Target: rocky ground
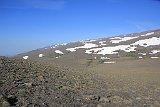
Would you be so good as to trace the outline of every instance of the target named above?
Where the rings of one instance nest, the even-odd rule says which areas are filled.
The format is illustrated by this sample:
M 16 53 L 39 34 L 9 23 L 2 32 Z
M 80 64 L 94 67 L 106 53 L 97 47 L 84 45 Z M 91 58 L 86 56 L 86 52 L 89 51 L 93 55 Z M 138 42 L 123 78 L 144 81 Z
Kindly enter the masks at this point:
M 134 60 L 130 61 L 122 59 L 123 61 L 122 63 L 112 64 L 107 65 L 103 64 L 99 64 L 92 62 L 91 65 L 86 68 L 82 68 L 78 69 L 56 66 L 38 62 L 33 62 L 28 60 L 24 60 L 12 58 L 0 57 L 0 107 L 63 107 L 160 107 L 160 81 L 159 77 L 160 73 L 158 69 L 159 69 L 159 59 L 155 59 L 153 60 L 149 59 L 141 60 Z
M 92 40 L 82 41 L 66 44 L 62 44 L 54 46 L 48 48 L 40 49 L 17 55 L 14 58 L 0 57 L 0 107 L 6 107 L 10 106 L 17 107 L 160 107 L 160 45 L 160 30 L 159 30 L 145 32 L 132 34 L 117 36 L 117 37 Z
M 22 60 L 3 57 L 0 57 L 0 91 L 0 106 L 5 107 L 13 106 L 14 107 L 84 107 L 96 107 L 99 103 L 106 104 L 110 104 L 110 100 L 107 98 L 111 96 L 110 95 L 106 96 L 107 94 L 103 95 L 103 90 L 102 92 L 100 89 L 102 87 L 97 85 L 98 81 L 90 74 L 82 75 L 82 72 L 81 74 L 77 74 L 71 70 L 70 70 L 66 68 L 63 69 L 59 67 L 48 66 L 44 64 L 41 64 L 37 62 L 33 62 Z M 96 90 L 100 90 L 99 91 L 96 92 Z M 102 95 L 104 96 L 103 98 Z

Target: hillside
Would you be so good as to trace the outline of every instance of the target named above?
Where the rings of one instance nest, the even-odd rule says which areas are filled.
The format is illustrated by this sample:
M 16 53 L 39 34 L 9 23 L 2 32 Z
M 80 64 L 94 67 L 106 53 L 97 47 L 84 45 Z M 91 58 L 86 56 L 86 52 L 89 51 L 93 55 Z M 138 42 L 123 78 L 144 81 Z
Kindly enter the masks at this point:
M 114 37 L 97 39 L 93 40 L 84 40 L 76 42 L 65 44 L 58 44 L 24 53 L 18 55 L 13 58 L 0 57 L 0 95 L 0 106 L 2 105 L 5 107 L 8 105 L 19 107 L 159 107 L 160 105 L 160 43 L 160 30 L 152 30 L 143 32 L 116 36 Z
M 117 37 L 106 38 L 91 40 L 83 40 L 76 42 L 65 44 L 59 44 L 44 48 L 36 50 L 31 51 L 26 53 L 17 55 L 16 57 L 31 60 L 41 61 L 45 62 L 52 63 L 56 62 L 56 64 L 65 65 L 74 67 L 78 65 L 80 66 L 87 65 L 88 65 L 88 62 L 98 61 L 106 63 L 117 63 L 115 62 L 121 58 L 128 57 L 140 59 L 149 58 L 156 58 L 160 57 L 160 30 L 156 30 L 152 31 L 145 31 L 145 32 L 129 34 L 116 36 Z

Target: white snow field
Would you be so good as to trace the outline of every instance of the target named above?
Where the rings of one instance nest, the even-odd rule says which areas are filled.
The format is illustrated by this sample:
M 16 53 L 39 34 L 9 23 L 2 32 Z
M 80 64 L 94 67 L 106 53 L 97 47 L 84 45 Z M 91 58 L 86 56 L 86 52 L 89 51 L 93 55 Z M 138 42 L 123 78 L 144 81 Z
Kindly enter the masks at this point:
M 152 50 L 151 53 L 148 54 L 155 54 L 160 53 L 160 50 Z
M 151 38 L 142 40 L 140 40 L 132 44 L 133 45 L 137 45 L 141 46 L 146 47 L 154 45 L 160 45 L 160 38 L 154 37 Z
M 118 38 L 120 40 L 111 40 L 112 43 L 120 43 L 121 42 L 130 40 L 138 38 L 140 36 L 135 37 L 121 37 L 123 38 L 119 37 L 114 38 L 117 39 Z M 112 37 L 112 39 L 113 39 L 113 38 Z
M 69 51 L 74 52 L 78 49 L 87 49 L 95 47 L 98 47 L 98 45 L 91 43 L 85 43 L 84 46 L 81 46 L 73 48 L 68 48 L 65 50 Z
M 143 55 L 144 56 L 148 54 L 144 53 L 138 53 L 139 55 Z
M 43 57 L 44 55 L 43 54 L 39 54 L 39 57 Z
M 24 56 L 23 59 L 28 59 L 30 57 L 28 56 Z
M 112 46 L 108 47 L 97 48 L 86 50 L 86 52 L 84 53 L 91 54 L 100 54 L 104 55 L 109 54 L 117 54 L 118 52 L 116 51 L 121 50 L 122 50 L 126 52 L 135 51 L 135 48 L 137 47 L 132 47 L 129 45 L 120 45 L 116 46 Z
M 55 53 L 61 54 L 65 54 L 63 52 L 59 50 L 55 50 Z
M 103 62 L 106 64 L 112 64 L 117 63 L 115 61 L 112 61 L 108 62 Z
M 151 32 L 143 35 L 140 36 L 147 36 L 155 34 L 153 33 L 155 32 Z
M 153 59 L 158 59 L 160 57 L 150 57 Z

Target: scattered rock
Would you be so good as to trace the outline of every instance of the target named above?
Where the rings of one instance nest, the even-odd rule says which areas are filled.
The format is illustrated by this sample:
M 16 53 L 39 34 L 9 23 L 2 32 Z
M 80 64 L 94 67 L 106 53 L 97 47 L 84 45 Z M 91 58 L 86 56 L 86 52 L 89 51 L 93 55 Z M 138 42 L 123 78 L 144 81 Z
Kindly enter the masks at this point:
M 99 101 L 105 103 L 109 103 L 111 101 L 107 98 L 103 97 L 102 98 L 101 97 Z
M 1 106 L 2 107 L 10 107 L 10 104 L 6 101 L 4 100 L 0 103 L 2 103 Z
M 92 95 L 84 95 L 83 98 L 85 100 L 95 100 L 99 101 L 100 100 L 100 96 Z
M 140 97 L 136 97 L 136 100 L 141 100 L 141 98 Z
M 28 87 L 31 87 L 32 86 L 32 82 L 28 83 L 26 83 L 24 84 Z

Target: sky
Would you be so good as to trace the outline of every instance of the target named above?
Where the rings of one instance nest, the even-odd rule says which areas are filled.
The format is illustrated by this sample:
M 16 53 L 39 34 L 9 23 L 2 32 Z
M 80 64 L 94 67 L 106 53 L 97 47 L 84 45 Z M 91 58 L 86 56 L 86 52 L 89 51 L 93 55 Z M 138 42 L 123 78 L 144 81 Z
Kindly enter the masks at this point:
M 137 32 L 141 32 L 147 30 L 160 29 L 160 0 L 0 0 L 0 56 L 10 56 L 40 48 L 59 43 L 67 43 L 76 41 L 80 40 L 102 38 L 109 37 L 117 35 Z

